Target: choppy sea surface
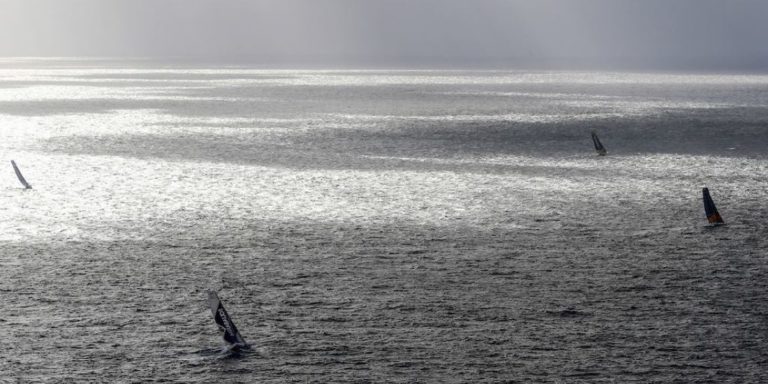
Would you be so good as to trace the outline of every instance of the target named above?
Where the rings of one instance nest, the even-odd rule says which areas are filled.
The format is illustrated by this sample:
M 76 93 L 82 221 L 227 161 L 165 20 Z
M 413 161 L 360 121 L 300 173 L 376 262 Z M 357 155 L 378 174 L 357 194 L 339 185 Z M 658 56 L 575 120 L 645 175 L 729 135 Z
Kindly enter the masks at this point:
M 618 382 L 768 382 L 768 75 L 724 73 L 633 73 L 547 71 L 269 70 L 237 66 L 192 66 L 113 61 L 2 59 L 0 69 L 0 383 L 117 382 L 251 383 L 432 382 Z M 208 353 L 223 343 L 205 302 L 207 289 L 216 289 L 254 352 L 237 358 Z M 728 226 L 707 227 L 700 196 L 707 185 Z M 24 191 L 9 165 L 14 158 L 34 189 Z M 590 131 L 597 131 L 610 154 L 595 156 Z

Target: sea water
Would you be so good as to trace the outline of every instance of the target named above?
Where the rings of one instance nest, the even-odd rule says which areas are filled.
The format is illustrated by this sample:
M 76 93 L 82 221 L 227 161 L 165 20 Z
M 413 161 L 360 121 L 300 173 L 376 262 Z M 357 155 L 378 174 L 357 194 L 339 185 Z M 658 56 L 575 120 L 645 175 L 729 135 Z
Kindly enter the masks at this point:
M 768 155 L 768 75 L 725 73 L 641 73 L 505 70 L 281 70 L 219 65 L 173 65 L 140 61 L 4 59 L 0 64 L 0 165 L 0 267 L 0 382 L 319 382 L 768 382 Z M 216 289 L 253 352 L 236 358 L 207 353 L 223 344 L 206 303 L 206 290 Z M 706 185 L 728 226 L 707 228 L 700 196 Z M 608 150 L 608 157 L 596 157 L 589 134 L 595 130 Z M 14 159 L 34 189 L 24 190 L 9 164 Z

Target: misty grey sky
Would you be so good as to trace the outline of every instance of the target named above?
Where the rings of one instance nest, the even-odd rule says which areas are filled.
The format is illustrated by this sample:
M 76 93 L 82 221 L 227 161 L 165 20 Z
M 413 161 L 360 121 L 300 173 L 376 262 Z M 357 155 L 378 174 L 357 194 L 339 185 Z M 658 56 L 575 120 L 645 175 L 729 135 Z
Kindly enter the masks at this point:
M 44 56 L 183 57 L 224 60 L 229 58 L 271 62 L 364 63 L 398 63 L 425 62 L 470 64 L 497 61 L 580 61 L 601 64 L 704 66 L 768 67 L 768 0 L 251 0 L 0 0 L 0 56 Z

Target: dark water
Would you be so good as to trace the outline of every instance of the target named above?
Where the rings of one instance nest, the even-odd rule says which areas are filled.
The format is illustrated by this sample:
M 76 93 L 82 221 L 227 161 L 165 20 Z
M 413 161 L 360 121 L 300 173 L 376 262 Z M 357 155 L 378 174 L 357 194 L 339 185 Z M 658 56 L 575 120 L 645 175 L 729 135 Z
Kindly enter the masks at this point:
M 429 71 L 271 71 L 237 68 L 203 69 L 138 67 L 62 62 L 4 62 L 0 71 L 0 149 L 3 159 L 15 159 L 34 189 L 22 191 L 10 166 L 0 177 L 3 205 L 0 209 L 0 293 L 4 310 L 0 318 L 0 382 L 228 382 L 764 382 L 768 380 L 768 277 L 767 206 L 768 77 L 760 75 Z M 207 289 L 216 289 L 254 352 L 235 359 L 209 353 L 222 343 L 205 302 Z M 700 193 L 708 185 L 728 226 L 707 228 Z M 594 128 L 610 152 L 604 159 L 593 155 L 589 133 Z

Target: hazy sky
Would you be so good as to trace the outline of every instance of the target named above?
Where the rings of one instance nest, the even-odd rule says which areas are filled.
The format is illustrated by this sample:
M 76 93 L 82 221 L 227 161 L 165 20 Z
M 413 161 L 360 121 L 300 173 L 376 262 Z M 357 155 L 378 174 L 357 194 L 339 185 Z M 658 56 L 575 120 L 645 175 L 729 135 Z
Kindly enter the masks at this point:
M 213 59 L 246 58 L 254 61 L 388 63 L 434 62 L 467 64 L 509 60 L 566 61 L 612 64 L 768 67 L 768 0 L 251 0 L 0 0 L 0 56 L 114 56 L 163 57 L 178 56 Z

